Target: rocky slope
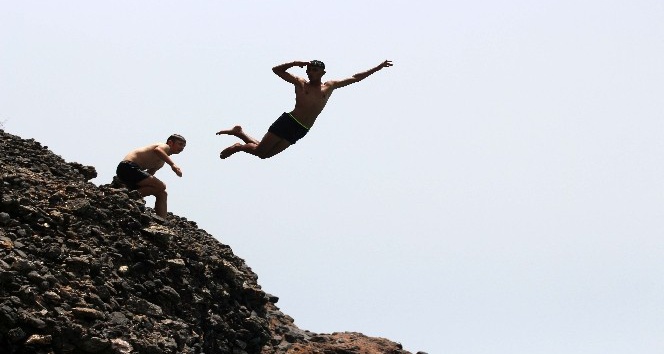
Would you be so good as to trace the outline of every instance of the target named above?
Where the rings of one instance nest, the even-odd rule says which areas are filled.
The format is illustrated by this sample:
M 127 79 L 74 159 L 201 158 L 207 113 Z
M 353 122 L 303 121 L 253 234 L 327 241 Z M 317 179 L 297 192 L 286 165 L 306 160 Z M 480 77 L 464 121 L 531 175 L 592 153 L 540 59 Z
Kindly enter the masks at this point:
M 277 297 L 263 292 L 257 282 L 257 277 L 241 258 L 234 255 L 230 247 L 222 244 L 191 221 L 171 214 L 165 219 L 156 216 L 139 195 L 114 184 L 97 186 L 89 181 L 96 176 L 95 168 L 65 161 L 34 140 L 21 138 L 0 130 L 0 353 L 206 353 L 305 353 L 354 354 L 383 353 L 406 354 L 399 344 L 385 339 L 368 337 L 358 333 L 318 334 L 299 329 L 291 318 L 276 308 Z

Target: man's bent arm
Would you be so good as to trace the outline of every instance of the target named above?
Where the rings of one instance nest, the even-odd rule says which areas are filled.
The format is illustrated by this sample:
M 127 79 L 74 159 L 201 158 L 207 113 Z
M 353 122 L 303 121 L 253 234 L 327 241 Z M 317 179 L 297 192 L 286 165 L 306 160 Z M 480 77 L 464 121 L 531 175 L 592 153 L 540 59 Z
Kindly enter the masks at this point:
M 157 145 L 154 149 L 154 151 L 158 156 L 163 161 L 171 167 L 174 163 L 170 157 L 169 157 L 168 153 L 163 146 L 159 145 Z M 164 145 L 168 147 L 168 145 L 164 144 Z
M 171 167 L 172 170 L 180 177 L 182 177 L 182 173 L 180 168 L 174 163 L 168 154 L 163 146 L 158 145 L 154 149 L 154 151 L 159 157 L 162 160 Z M 168 145 L 164 144 L 165 145 L 168 147 Z
M 272 68 L 273 72 L 284 80 L 293 84 L 295 84 L 299 81 L 297 77 L 287 72 L 288 69 L 297 66 L 302 67 L 306 66 L 309 62 L 299 61 L 294 61 L 292 62 L 286 63 L 278 65 Z
M 334 88 L 338 88 L 342 87 L 358 82 L 362 80 L 385 67 L 389 67 L 393 65 L 391 61 L 386 60 L 374 68 L 373 68 L 363 72 L 356 74 L 349 78 L 341 80 L 331 82 L 333 87 Z

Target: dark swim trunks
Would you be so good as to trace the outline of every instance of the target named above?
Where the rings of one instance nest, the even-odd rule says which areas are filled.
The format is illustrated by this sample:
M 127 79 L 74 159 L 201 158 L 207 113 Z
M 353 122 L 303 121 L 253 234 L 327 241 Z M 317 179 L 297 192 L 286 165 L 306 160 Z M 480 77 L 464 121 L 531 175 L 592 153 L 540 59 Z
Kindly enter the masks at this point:
M 127 185 L 128 188 L 132 190 L 138 189 L 137 183 L 145 179 L 146 178 L 150 177 L 150 174 L 140 168 L 136 163 L 129 161 L 121 161 L 117 167 L 116 172 L 117 175 L 120 180 Z
M 294 144 L 308 133 L 309 129 L 303 125 L 298 121 L 289 113 L 284 113 L 269 127 L 268 131 L 286 140 L 292 144 Z

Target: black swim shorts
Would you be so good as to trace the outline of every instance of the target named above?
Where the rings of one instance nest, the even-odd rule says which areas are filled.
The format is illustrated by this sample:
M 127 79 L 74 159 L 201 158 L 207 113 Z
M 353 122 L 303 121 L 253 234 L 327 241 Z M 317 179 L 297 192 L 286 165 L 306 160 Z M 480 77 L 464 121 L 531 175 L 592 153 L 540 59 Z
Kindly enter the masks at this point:
M 309 129 L 304 126 L 299 122 L 289 113 L 284 113 L 269 127 L 268 131 L 286 140 L 292 144 L 294 144 L 308 133 Z
M 116 172 L 117 175 L 120 180 L 127 185 L 128 188 L 133 190 L 138 188 L 137 183 L 145 179 L 146 178 L 150 177 L 150 174 L 140 168 L 136 163 L 129 161 L 121 161 L 117 167 Z

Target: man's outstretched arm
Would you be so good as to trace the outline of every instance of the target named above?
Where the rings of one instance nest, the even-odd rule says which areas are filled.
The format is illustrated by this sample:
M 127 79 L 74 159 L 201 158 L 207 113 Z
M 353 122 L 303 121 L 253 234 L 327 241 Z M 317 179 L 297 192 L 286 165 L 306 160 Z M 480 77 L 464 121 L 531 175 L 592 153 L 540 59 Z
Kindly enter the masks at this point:
M 354 75 L 348 78 L 340 80 L 332 81 L 330 82 L 333 88 L 338 88 L 346 86 L 360 81 L 383 68 L 393 66 L 392 62 L 390 60 L 386 60 L 374 68 L 373 68 L 363 72 Z
M 303 67 L 307 65 L 309 62 L 299 61 L 295 61 L 291 62 L 278 65 L 272 68 L 273 72 L 284 80 L 293 84 L 297 84 L 299 78 L 287 72 L 287 70 L 295 66 Z

